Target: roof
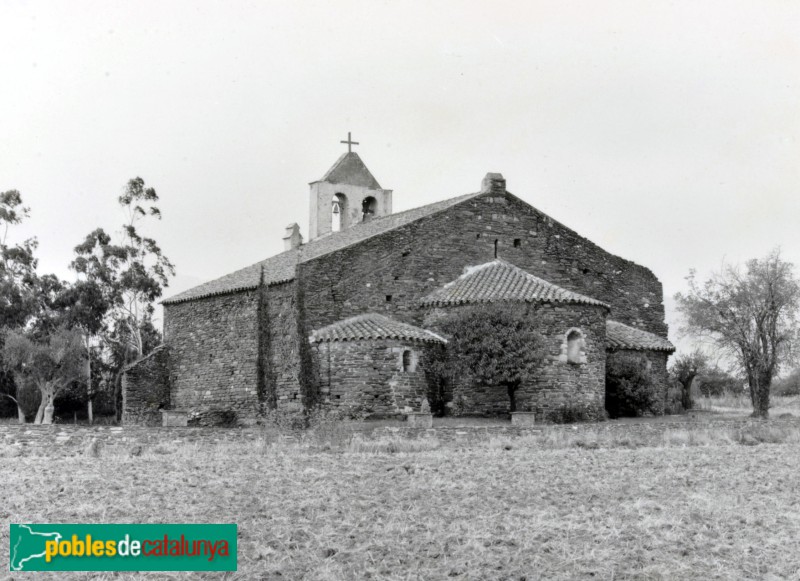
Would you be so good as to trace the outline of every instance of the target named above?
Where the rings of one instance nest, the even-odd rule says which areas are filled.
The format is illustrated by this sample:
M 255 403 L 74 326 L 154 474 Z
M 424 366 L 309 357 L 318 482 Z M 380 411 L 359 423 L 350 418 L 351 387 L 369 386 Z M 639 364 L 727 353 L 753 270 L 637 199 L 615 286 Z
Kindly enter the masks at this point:
M 606 345 L 608 350 L 642 350 L 674 352 L 676 349 L 669 340 L 649 332 L 629 326 L 619 322 L 611 320 L 607 320 L 606 325 Z
M 527 302 L 568 303 L 602 306 L 608 308 L 607 304 L 597 300 L 559 287 L 533 275 L 499 258 L 487 263 L 467 268 L 459 278 L 435 290 L 420 300 L 423 306 L 448 306 L 475 303 L 488 303 L 504 301 Z
M 334 164 L 323 177 L 320 181 L 336 184 L 338 183 L 366 187 L 370 189 L 377 190 L 381 189 L 380 185 L 368 169 L 356 152 L 349 152 L 343 154 Z
M 208 297 L 258 288 L 262 267 L 264 271 L 264 281 L 266 285 L 272 285 L 293 280 L 295 276 L 296 264 L 301 263 L 344 248 L 434 214 L 481 195 L 483 191 L 451 198 L 395 214 L 375 218 L 355 225 L 339 232 L 332 233 L 310 241 L 295 249 L 289 250 L 163 300 L 162 304 L 174 304 Z
M 312 332 L 310 339 L 312 343 L 326 342 L 392 339 L 432 343 L 447 343 L 445 339 L 430 331 L 408 324 L 400 322 L 380 314 L 369 313 L 342 320 Z

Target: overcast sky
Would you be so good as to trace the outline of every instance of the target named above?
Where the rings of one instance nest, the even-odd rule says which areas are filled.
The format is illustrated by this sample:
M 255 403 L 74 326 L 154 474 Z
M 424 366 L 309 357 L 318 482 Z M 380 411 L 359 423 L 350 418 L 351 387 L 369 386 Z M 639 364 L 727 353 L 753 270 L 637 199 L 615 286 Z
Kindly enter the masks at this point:
M 478 190 L 486 171 L 502 172 L 510 191 L 610 251 L 651 268 L 663 283 L 673 341 L 679 337 L 670 297 L 683 288 L 690 267 L 705 275 L 722 264 L 762 256 L 779 244 L 787 258 L 800 266 L 800 2 L 775 0 L 737 1 L 437 2 L 336 1 L 248 2 L 223 1 L 35 2 L 0 0 L 0 190 L 19 189 L 33 214 L 21 235 L 39 236 L 40 271 L 73 278 L 67 267 L 75 245 L 96 226 L 116 231 L 124 218 L 115 201 L 128 179 L 139 175 L 160 194 L 163 222 L 150 229 L 179 272 L 167 296 L 280 252 L 285 225 L 297 221 L 308 232 L 308 182 L 319 179 L 345 148 L 338 143 L 352 130 L 359 154 L 384 188 L 393 189 L 395 211 Z

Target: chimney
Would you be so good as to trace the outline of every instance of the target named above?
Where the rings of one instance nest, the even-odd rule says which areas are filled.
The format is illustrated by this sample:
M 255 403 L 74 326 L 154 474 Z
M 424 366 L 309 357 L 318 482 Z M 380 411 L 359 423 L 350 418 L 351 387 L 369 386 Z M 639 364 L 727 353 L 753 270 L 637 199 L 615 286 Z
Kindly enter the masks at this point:
M 289 250 L 295 249 L 302 245 L 303 239 L 302 235 L 300 233 L 300 228 L 297 223 L 293 223 L 286 227 L 286 234 L 283 238 L 284 242 L 284 249 L 288 251 Z
M 505 193 L 506 189 L 506 183 L 504 178 L 501 173 L 492 173 L 490 172 L 483 178 L 481 186 L 481 192 Z

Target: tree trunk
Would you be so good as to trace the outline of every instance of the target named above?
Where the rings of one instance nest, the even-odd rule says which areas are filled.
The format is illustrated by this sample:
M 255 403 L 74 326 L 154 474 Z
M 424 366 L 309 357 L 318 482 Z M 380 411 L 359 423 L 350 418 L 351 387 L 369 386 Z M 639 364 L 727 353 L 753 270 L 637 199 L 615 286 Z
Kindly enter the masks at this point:
M 769 418 L 770 389 L 771 385 L 771 377 L 765 374 L 762 374 L 756 378 L 756 388 L 754 391 L 753 417 L 765 419 Z
M 25 413 L 19 405 L 17 405 L 18 419 L 19 424 L 25 424 L 26 422 L 26 418 Z
M 53 423 L 54 407 L 52 400 L 45 408 L 42 424 L 49 425 Z
M 45 388 L 40 388 L 41 394 L 41 401 L 35 417 L 34 424 L 39 425 L 52 423 L 53 411 L 53 401 L 55 396 L 53 392 L 53 387 L 48 384 Z
M 120 371 L 115 375 L 114 384 L 114 400 L 115 418 L 117 423 L 121 422 L 122 414 L 122 382 L 123 370 L 129 364 L 126 362 Z
M 516 412 L 517 410 L 515 393 L 520 383 L 507 383 L 506 385 L 509 398 L 510 406 L 510 412 Z
M 47 404 L 47 398 L 43 395 L 39 406 L 33 422 L 36 425 L 41 425 L 44 415 L 44 410 Z
M 87 334 L 85 341 L 87 349 L 86 371 L 87 385 L 87 409 L 88 421 L 90 425 L 93 423 L 93 416 L 92 401 L 93 389 L 91 367 L 91 345 L 90 338 Z
M 689 410 L 693 408 L 693 401 L 691 395 L 691 388 L 694 377 L 685 383 L 681 383 L 682 389 L 681 396 L 681 403 L 684 410 Z

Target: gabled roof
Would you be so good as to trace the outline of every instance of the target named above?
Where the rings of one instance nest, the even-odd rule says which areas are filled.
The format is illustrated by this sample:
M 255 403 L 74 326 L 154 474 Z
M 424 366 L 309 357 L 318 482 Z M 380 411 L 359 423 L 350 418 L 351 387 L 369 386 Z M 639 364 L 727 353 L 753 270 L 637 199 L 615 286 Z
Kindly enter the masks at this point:
M 311 343 L 342 341 L 394 339 L 430 343 L 447 343 L 445 339 L 430 331 L 408 324 L 400 322 L 380 314 L 369 313 L 342 320 L 312 332 L 310 339 Z
M 448 306 L 477 303 L 488 303 L 508 301 L 515 302 L 532 302 L 565 303 L 593 305 L 609 308 L 607 304 L 597 300 L 559 287 L 533 275 L 501 259 L 495 259 L 494 261 L 468 268 L 459 278 L 435 290 L 419 301 L 424 306 Z
M 286 251 L 219 278 L 192 288 L 162 301 L 163 304 L 174 304 L 207 297 L 254 289 L 258 287 L 261 270 L 264 269 L 264 279 L 266 286 L 294 280 L 296 265 L 301 263 L 344 248 L 423 218 L 430 216 L 485 193 L 477 192 L 448 199 L 399 213 L 375 218 L 355 225 L 342 231 L 329 234 L 310 241 L 298 248 Z
M 606 325 L 606 347 L 608 351 L 623 350 L 646 350 L 655 351 L 674 352 L 676 349 L 669 340 L 649 332 L 629 326 L 619 322 L 611 320 L 607 320 Z
M 335 184 L 343 184 L 361 186 L 374 190 L 381 189 L 380 185 L 368 169 L 356 152 L 349 152 L 342 155 L 327 172 L 320 181 Z

